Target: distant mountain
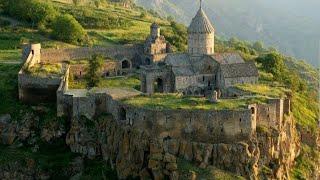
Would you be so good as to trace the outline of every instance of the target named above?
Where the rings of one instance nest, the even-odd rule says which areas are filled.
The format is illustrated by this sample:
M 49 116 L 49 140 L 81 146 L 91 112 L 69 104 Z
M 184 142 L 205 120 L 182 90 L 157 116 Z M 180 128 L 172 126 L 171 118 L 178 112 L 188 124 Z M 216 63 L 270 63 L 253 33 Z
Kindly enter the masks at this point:
M 318 68 L 320 58 L 320 15 L 319 10 L 320 4 L 319 0 L 232 0 L 204 0 L 203 6 L 214 25 L 218 35 L 226 38 L 233 37 L 237 37 L 241 39 L 253 41 L 262 41 L 268 45 L 275 47 L 284 53 L 300 59 L 307 59 L 305 60 Z M 191 19 L 195 14 L 199 6 L 199 1 L 195 0 L 136 0 L 137 4 L 149 9 L 153 9 L 163 16 L 171 15 L 177 20 L 187 25 L 190 23 Z

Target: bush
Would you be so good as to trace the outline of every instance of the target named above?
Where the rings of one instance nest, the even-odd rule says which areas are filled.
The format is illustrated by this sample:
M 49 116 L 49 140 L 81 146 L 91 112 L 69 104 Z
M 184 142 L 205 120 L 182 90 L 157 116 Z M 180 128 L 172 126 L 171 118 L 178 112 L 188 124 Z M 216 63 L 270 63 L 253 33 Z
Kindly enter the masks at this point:
M 272 73 L 277 80 L 281 80 L 282 78 L 283 73 L 285 68 L 284 59 L 280 54 L 273 52 L 270 53 L 264 56 L 260 57 L 259 57 L 255 60 L 259 63 L 261 63 L 263 69 L 267 72 Z
M 72 15 L 67 14 L 65 15 L 61 15 L 57 17 L 54 21 L 52 25 L 52 33 L 53 37 L 57 39 L 57 40 L 61 40 L 68 43 L 78 43 L 82 42 L 86 34 L 84 29 Z
M 42 24 L 46 25 L 50 23 L 55 17 L 57 15 L 57 11 L 54 8 L 51 3 L 44 2 L 37 0 L 12 0 L 8 1 L 2 0 L 0 2 L 3 7 L 4 13 L 16 18 L 19 20 L 25 21 L 30 23 L 34 23 L 37 25 Z

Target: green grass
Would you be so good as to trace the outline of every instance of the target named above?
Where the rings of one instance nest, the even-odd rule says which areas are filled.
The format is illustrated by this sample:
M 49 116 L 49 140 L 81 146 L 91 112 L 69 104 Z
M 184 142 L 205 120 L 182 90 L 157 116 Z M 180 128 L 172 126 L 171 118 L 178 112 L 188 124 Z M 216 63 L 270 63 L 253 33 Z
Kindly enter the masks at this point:
M 0 64 L 0 95 L 1 99 L 0 104 L 0 114 L 4 114 L 8 113 L 15 117 L 16 116 L 18 115 L 20 110 L 23 109 L 27 109 L 27 106 L 22 104 L 18 99 L 18 73 L 21 67 L 20 65 L 14 65 Z
M 191 162 L 188 161 L 181 158 L 179 158 L 177 162 L 178 166 L 178 170 L 181 176 L 182 176 L 181 179 L 183 179 L 187 178 L 186 175 L 191 173 L 192 172 L 196 173 L 197 179 L 208 179 L 227 180 L 244 180 L 245 178 L 236 175 L 230 172 L 224 171 L 211 166 L 210 166 L 206 168 L 200 168 Z
M 260 95 L 272 97 L 285 97 L 287 92 L 288 94 L 290 91 L 282 87 L 273 87 L 269 85 L 265 84 L 241 84 L 235 86 L 241 90 L 245 91 L 250 92 L 256 95 Z
M 30 68 L 29 68 L 25 70 L 26 72 L 27 73 L 33 76 L 42 77 L 57 76 L 61 76 L 63 74 L 62 65 L 63 64 L 58 63 L 56 64 L 36 64 Z
M 0 50 L 0 62 L 3 61 L 7 62 L 14 61 L 21 61 L 21 51 L 19 50 Z
M 320 105 L 316 97 L 316 95 L 311 96 L 306 94 L 295 93 L 292 98 L 292 109 L 293 115 L 295 118 L 297 124 L 301 127 L 306 129 L 311 130 L 312 133 L 315 133 L 318 128 L 318 123 L 317 125 L 319 114 L 319 109 Z
M 296 163 L 294 167 L 291 171 L 291 178 L 294 179 L 301 180 L 305 180 L 314 178 L 312 175 L 312 174 L 315 170 L 316 162 L 317 164 L 316 160 L 320 161 L 320 152 L 315 149 L 316 148 L 311 148 L 308 146 L 304 144 L 302 146 L 301 153 L 296 160 Z
M 100 88 L 133 88 L 139 90 L 140 90 L 140 80 L 137 78 L 133 76 L 129 77 L 120 77 L 106 78 L 102 78 L 98 86 Z M 72 89 L 85 89 L 87 86 L 85 79 L 75 80 L 70 79 L 69 82 L 69 88 Z
M 187 109 L 191 110 L 193 109 L 212 110 L 235 109 L 241 109 L 246 108 L 248 104 L 257 103 L 264 103 L 266 99 L 262 97 L 247 98 L 237 99 L 220 99 L 218 103 L 213 103 L 209 102 L 207 98 L 199 97 L 192 97 L 184 96 L 176 94 L 155 94 L 150 96 L 143 95 L 124 100 L 125 103 L 140 107 L 152 109 Z

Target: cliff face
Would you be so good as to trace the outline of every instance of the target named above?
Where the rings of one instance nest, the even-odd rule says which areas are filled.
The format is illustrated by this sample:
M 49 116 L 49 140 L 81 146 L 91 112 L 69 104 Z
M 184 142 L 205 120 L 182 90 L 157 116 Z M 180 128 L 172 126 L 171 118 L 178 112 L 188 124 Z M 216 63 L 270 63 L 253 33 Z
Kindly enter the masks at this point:
M 114 168 L 117 170 L 119 178 L 134 177 L 161 179 L 165 177 L 172 179 L 177 179 L 185 174 L 179 172 L 181 164 L 179 164 L 178 159 L 183 159 L 192 162 L 198 167 L 203 168 L 214 166 L 220 169 L 227 170 L 244 177 L 252 179 L 258 179 L 258 176 L 268 178 L 287 179 L 295 158 L 299 153 L 299 142 L 296 129 L 291 118 L 286 118 L 281 128 L 275 129 L 271 131 L 260 131 L 246 142 L 240 142 L 229 144 L 220 143 L 216 144 L 192 142 L 176 139 L 167 138 L 161 139 L 155 137 L 142 129 L 133 128 L 126 125 L 120 124 L 113 120 L 112 116 L 105 116 L 94 121 L 83 118 L 77 119 L 73 119 L 71 123 L 71 128 L 67 136 L 66 141 L 73 152 L 82 153 L 92 158 L 99 155 Z M 197 177 L 197 174 L 192 175 Z
M 283 122 L 283 124 L 280 124 L 277 128 L 271 129 L 267 129 L 266 131 L 262 131 L 258 129 L 257 134 L 257 138 L 259 146 L 260 152 L 259 162 L 259 166 L 261 170 L 260 173 L 260 177 L 282 179 L 288 179 L 290 176 L 290 171 L 294 164 L 295 158 L 299 155 L 300 151 L 300 140 L 292 117 L 286 117 Z

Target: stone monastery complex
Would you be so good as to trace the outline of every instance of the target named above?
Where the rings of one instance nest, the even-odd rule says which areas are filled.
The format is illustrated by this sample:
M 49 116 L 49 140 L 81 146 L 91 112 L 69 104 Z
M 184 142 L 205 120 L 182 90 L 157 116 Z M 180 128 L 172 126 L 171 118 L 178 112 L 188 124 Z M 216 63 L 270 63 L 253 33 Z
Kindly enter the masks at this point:
M 269 99 L 264 103 L 256 103 L 248 104 L 244 107 L 232 109 L 205 109 L 181 108 L 171 109 L 146 107 L 128 103 L 126 100 L 138 97 L 151 97 L 155 94 L 179 94 L 181 98 L 190 97 L 207 100 L 209 104 L 215 104 L 228 99 L 243 100 L 247 98 L 245 92 L 238 91 L 233 88 L 236 84 L 253 84 L 258 82 L 258 70 L 253 62 L 245 62 L 238 53 L 215 53 L 214 44 L 214 28 L 202 8 L 200 8 L 188 28 L 188 52 L 182 53 L 172 53 L 170 45 L 166 41 L 165 37 L 161 35 L 159 25 L 153 23 L 150 28 L 150 34 L 143 45 L 139 44 L 109 47 L 102 47 L 67 49 L 41 49 L 41 44 L 27 44 L 23 50 L 23 59 L 25 63 L 18 76 L 19 84 L 19 97 L 21 101 L 33 103 L 53 101 L 57 101 L 57 116 L 67 116 L 73 118 L 84 116 L 90 119 L 100 114 L 106 113 L 111 114 L 118 123 L 127 125 L 147 131 L 155 137 L 185 139 L 211 143 L 230 142 L 247 139 L 255 132 L 258 124 L 275 127 L 280 127 L 285 115 L 290 113 L 290 101 L 286 99 Z M 101 76 L 107 80 L 115 77 L 124 78 L 131 76 L 139 76 L 140 89 L 112 87 L 85 89 L 70 88 L 70 79 L 83 79 L 86 69 L 84 64 L 79 60 L 90 59 L 95 53 L 105 57 L 105 62 Z M 43 64 L 60 64 L 61 73 L 46 75 L 46 76 L 29 73 L 29 70 Z M 192 102 L 189 106 L 193 106 Z

